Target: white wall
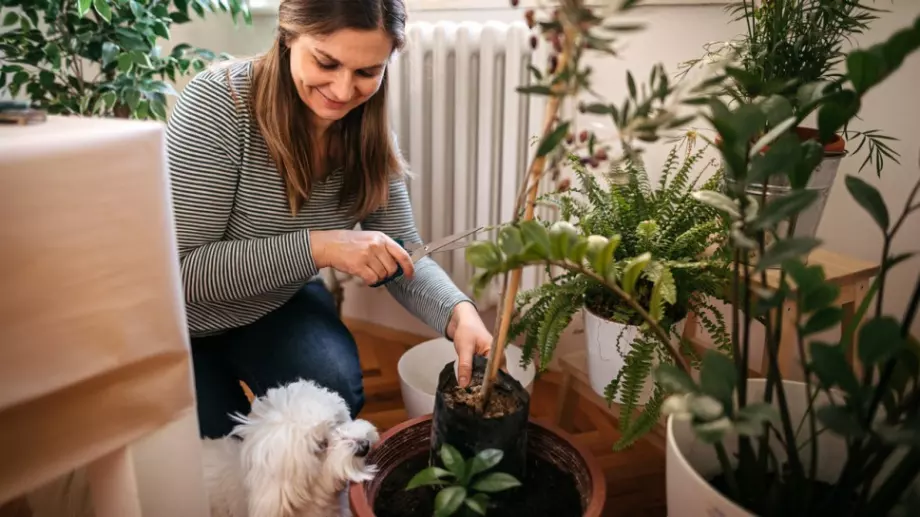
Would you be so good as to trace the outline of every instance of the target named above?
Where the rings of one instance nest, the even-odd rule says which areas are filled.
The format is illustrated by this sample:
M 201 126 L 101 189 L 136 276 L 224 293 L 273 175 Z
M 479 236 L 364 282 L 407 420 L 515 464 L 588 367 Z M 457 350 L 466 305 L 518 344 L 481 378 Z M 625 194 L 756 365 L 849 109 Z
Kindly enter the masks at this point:
M 672 5 L 643 7 L 633 17 L 647 22 L 647 29 L 625 38 L 620 60 L 595 62 L 595 88 L 612 100 L 620 100 L 625 93 L 625 71 L 630 70 L 638 77 L 646 77 L 654 64 L 661 62 L 671 71 L 676 71 L 678 63 L 701 55 L 703 45 L 710 41 L 731 39 L 742 30 L 741 26 L 731 24 L 723 5 Z M 917 135 L 920 131 L 920 103 L 916 99 L 916 85 L 920 80 L 920 56 L 913 55 L 895 76 L 869 95 L 864 105 L 862 128 L 877 128 L 901 139 L 895 146 L 902 154 L 902 166 L 890 162 L 879 181 L 871 170 L 864 170 L 860 176 L 880 188 L 893 214 L 902 207 L 908 191 L 919 174 Z M 844 175 L 856 173 L 862 158 L 851 158 L 844 161 L 818 233 L 828 249 L 868 260 L 878 260 L 881 239 L 872 222 L 850 198 L 843 184 Z M 233 28 L 227 19 L 215 17 L 207 21 L 190 24 L 174 31 L 174 41 L 185 41 L 237 55 L 248 55 L 265 50 L 272 40 L 276 17 L 270 12 L 257 14 L 252 27 Z M 408 331 L 431 334 L 431 330 L 420 324 L 382 291 L 350 286 L 346 296 L 346 315 Z M 434 21 L 445 19 L 455 21 L 516 20 L 523 16 L 523 10 L 509 8 L 507 0 L 470 0 L 466 2 L 431 0 L 437 4 L 462 5 L 453 9 L 412 10 L 409 21 Z M 874 43 L 914 20 L 920 13 L 920 3 L 900 1 L 874 25 L 872 32 L 857 41 L 862 45 Z M 920 259 L 901 266 L 892 278 L 885 297 L 890 311 L 902 313 L 920 269 Z M 920 248 L 920 220 L 919 216 L 905 226 L 893 252 Z M 649 149 L 649 169 L 654 172 L 663 159 L 666 146 Z M 920 332 L 919 319 L 914 326 L 914 332 Z

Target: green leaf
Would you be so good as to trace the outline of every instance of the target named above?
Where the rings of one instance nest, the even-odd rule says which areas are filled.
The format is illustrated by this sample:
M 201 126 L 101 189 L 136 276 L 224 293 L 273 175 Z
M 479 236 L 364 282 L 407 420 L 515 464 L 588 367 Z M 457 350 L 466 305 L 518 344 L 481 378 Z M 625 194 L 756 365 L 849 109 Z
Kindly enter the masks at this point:
M 627 82 L 629 94 L 632 99 L 636 99 L 637 94 L 637 90 L 635 80 L 631 73 L 632 72 L 627 71 Z
M 450 486 L 439 491 L 435 499 L 435 517 L 446 517 L 454 514 L 461 506 L 466 498 L 467 492 L 465 488 L 461 486 Z
M 110 23 L 112 14 L 111 8 L 109 5 L 108 0 L 93 0 L 93 5 L 97 13 L 105 22 Z
M 554 150 L 565 137 L 568 132 L 570 123 L 568 121 L 560 124 L 548 135 L 541 142 L 537 151 L 537 157 L 545 156 Z
M 811 315 L 805 324 L 800 327 L 800 332 L 803 337 L 830 329 L 835 326 L 839 325 L 842 319 L 843 313 L 841 307 L 825 307 L 818 310 Z
M 613 256 L 619 244 L 621 239 L 619 235 L 614 235 L 611 239 L 598 235 L 590 235 L 587 240 L 587 248 L 586 253 L 592 269 L 602 278 L 606 278 L 613 261 Z
M 860 100 L 856 93 L 850 90 L 841 90 L 825 101 L 818 110 L 818 126 L 821 142 L 826 143 L 832 141 L 837 131 L 841 129 L 847 122 L 859 112 L 860 106 Z
M 836 434 L 845 437 L 859 438 L 864 435 L 864 430 L 860 424 L 856 415 L 852 414 L 849 409 L 843 406 L 837 406 L 830 404 L 817 408 L 815 415 L 817 418 L 827 429 Z
M 723 404 L 717 399 L 708 395 L 694 394 L 687 397 L 688 408 L 689 412 L 698 419 L 704 421 L 711 421 L 722 417 L 725 413 Z
M 470 478 L 478 474 L 494 467 L 500 463 L 503 457 L 503 452 L 499 449 L 484 449 L 474 456 L 469 467 L 467 475 Z
M 781 124 L 788 124 L 788 119 L 794 118 L 794 114 L 792 106 L 788 99 L 781 95 L 771 95 L 759 104 L 762 110 L 766 116 L 767 123 L 775 128 Z
M 642 271 L 648 266 L 652 258 L 651 253 L 646 252 L 629 260 L 626 265 L 622 278 L 621 284 L 623 289 L 627 294 L 632 295 L 635 289 L 636 284 Z
M 520 486 L 522 484 L 513 476 L 503 472 L 493 472 L 479 479 L 472 484 L 472 489 L 479 492 L 494 493 L 499 492 Z
M 493 242 L 484 240 L 474 242 L 466 248 L 466 261 L 476 268 L 491 270 L 500 267 L 503 261 L 501 253 L 497 245 Z
M 147 53 L 142 51 L 131 51 L 131 57 L 133 61 L 138 67 L 147 68 L 152 68 L 152 63 Z
M 762 230 L 771 229 L 780 223 L 800 213 L 806 208 L 815 202 L 818 197 L 818 190 L 794 190 L 787 194 L 769 201 L 760 211 L 757 218 L 752 225 L 754 230 Z
M 652 319 L 658 323 L 664 315 L 664 308 L 665 303 L 672 304 L 676 302 L 676 287 L 674 278 L 669 268 L 665 267 L 653 285 L 649 308 L 649 313 Z
M 2 26 L 10 26 L 14 25 L 18 22 L 20 18 L 18 13 L 14 11 L 10 11 L 12 12 L 7 12 L 3 19 Z
M 840 292 L 840 288 L 837 284 L 825 283 L 815 288 L 808 291 L 803 295 L 799 305 L 799 310 L 803 313 L 813 312 L 822 308 L 830 306 L 838 299 Z
M 130 71 L 134 64 L 132 56 L 128 53 L 123 53 L 119 55 L 117 60 L 118 62 L 117 68 L 120 73 L 126 73 Z
M 49 42 L 43 49 L 46 57 L 49 62 L 54 70 L 60 69 L 61 65 L 61 58 L 60 47 L 54 42 Z
M 708 190 L 701 190 L 692 192 L 692 196 L 699 201 L 705 204 L 724 212 L 737 219 L 741 217 L 740 211 L 736 202 L 727 196 L 719 192 Z
M 82 17 L 86 15 L 89 11 L 92 4 L 92 0 L 78 0 L 78 14 Z
M 825 389 L 830 389 L 838 387 L 847 393 L 853 395 L 859 392 L 860 386 L 851 366 L 847 360 L 843 347 L 838 344 L 831 344 L 815 341 L 810 343 L 810 368 L 816 375 Z
M 409 482 L 406 487 L 406 490 L 411 490 L 423 486 L 432 486 L 444 484 L 444 479 L 442 478 L 453 476 L 450 472 L 444 469 L 437 467 L 429 467 L 417 473 Z
M 170 40 L 170 32 L 166 24 L 160 21 L 154 21 L 152 25 L 152 29 L 155 34 L 162 38 L 166 40 Z
M 545 258 L 549 256 L 551 248 L 549 235 L 547 229 L 536 220 L 528 220 L 520 223 L 520 229 L 526 246 L 540 257 Z
M 733 392 L 737 382 L 737 373 L 733 361 L 728 357 L 720 352 L 709 348 L 703 355 L 700 371 L 700 388 L 702 392 L 717 399 L 727 406 L 731 407 L 733 396 Z
M 845 183 L 848 190 L 854 199 L 873 219 L 883 231 L 887 231 L 890 223 L 889 214 L 883 198 L 877 189 L 861 179 L 851 175 L 847 175 L 845 179 Z
M 154 99 L 151 99 L 150 104 L 150 112 L 154 115 L 157 120 L 165 121 L 167 117 L 166 109 L 166 105 L 158 100 Z
M 847 75 L 853 84 L 857 92 L 861 94 L 867 91 L 874 86 L 883 78 L 885 73 L 884 56 L 869 50 L 854 49 L 846 56 Z
M 140 93 L 136 90 L 131 89 L 124 92 L 123 97 L 125 103 L 132 111 L 136 110 L 139 104 L 140 98 Z
M 507 257 L 516 257 L 522 253 L 523 253 L 525 247 L 521 232 L 519 229 L 513 226 L 504 226 L 499 230 L 498 242 L 501 249 Z
M 771 422 L 775 422 L 779 420 L 780 416 L 778 409 L 771 404 L 759 402 L 750 403 L 739 409 L 736 415 L 738 419 L 742 419 L 752 423 L 761 424 Z
M 696 393 L 699 389 L 694 381 L 689 374 L 672 364 L 665 363 L 658 366 L 654 374 L 657 383 L 666 390 L 678 393 Z
M 810 237 L 792 237 L 777 241 L 769 248 L 765 252 L 758 262 L 756 268 L 756 272 L 762 272 L 769 268 L 780 265 L 789 260 L 803 256 L 808 254 L 821 243 L 818 239 Z
M 451 445 L 444 443 L 441 448 L 439 455 L 445 467 L 459 479 L 463 479 L 465 475 L 465 462 L 459 451 Z
M 548 95 L 552 95 L 552 90 L 549 86 L 539 85 L 532 85 L 530 86 L 525 86 L 517 87 L 516 90 L 519 93 L 525 94 Z
M 766 148 L 784 134 L 799 121 L 793 116 L 782 121 L 763 136 L 754 144 L 749 152 L 749 158 L 752 158 L 758 155 Z
M 766 151 L 751 157 L 751 165 L 749 175 L 749 181 L 753 183 L 765 181 L 769 176 L 786 174 L 801 161 L 802 148 L 798 137 L 789 133 L 784 133 L 778 137 Z
M 149 112 L 149 103 L 145 98 L 139 101 L 137 106 L 134 111 L 134 117 L 139 120 L 144 120 L 148 118 Z
M 102 61 L 103 67 L 105 67 L 116 61 L 118 58 L 119 47 L 114 43 L 109 41 L 105 41 L 102 45 Z
M 883 362 L 895 356 L 903 346 L 900 330 L 900 324 L 896 319 L 890 316 L 883 316 L 866 321 L 859 331 L 858 352 L 861 363 L 867 367 L 871 367 L 878 363 Z
M 468 498 L 464 501 L 465 505 L 477 514 L 485 516 L 487 512 L 488 508 L 489 499 L 487 495 L 483 493 L 480 493 Z
M 695 435 L 701 440 L 706 443 L 715 443 L 721 441 L 728 432 L 732 431 L 734 425 L 728 417 L 723 417 L 714 421 L 699 423 L 694 423 L 693 428 Z

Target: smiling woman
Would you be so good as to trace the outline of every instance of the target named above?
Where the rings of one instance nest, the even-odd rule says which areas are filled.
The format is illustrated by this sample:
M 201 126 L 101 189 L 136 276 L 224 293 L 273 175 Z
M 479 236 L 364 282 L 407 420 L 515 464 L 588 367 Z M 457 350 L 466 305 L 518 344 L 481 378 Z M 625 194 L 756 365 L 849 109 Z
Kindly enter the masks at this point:
M 473 354 L 487 354 L 492 339 L 473 305 L 434 261 L 425 258 L 414 263 L 395 238 L 408 244 L 420 242 L 404 180 L 407 172 L 389 128 L 386 103 L 387 67 L 391 55 L 403 45 L 406 14 L 402 0 L 283 0 L 279 9 L 279 30 L 271 50 L 254 58 L 226 63 L 197 75 L 183 91 L 168 123 L 167 138 L 176 223 L 202 435 L 217 438 L 232 431 L 231 413 L 248 413 L 248 402 L 238 383 L 242 379 L 258 397 L 270 388 L 302 378 L 313 380 L 340 393 L 356 416 L 363 404 L 362 377 L 354 339 L 339 319 L 332 298 L 316 275 L 328 267 L 362 278 L 369 286 L 389 277 L 401 266 L 404 275 L 387 284 L 387 289 L 405 308 L 456 343 L 462 384 L 470 376 Z

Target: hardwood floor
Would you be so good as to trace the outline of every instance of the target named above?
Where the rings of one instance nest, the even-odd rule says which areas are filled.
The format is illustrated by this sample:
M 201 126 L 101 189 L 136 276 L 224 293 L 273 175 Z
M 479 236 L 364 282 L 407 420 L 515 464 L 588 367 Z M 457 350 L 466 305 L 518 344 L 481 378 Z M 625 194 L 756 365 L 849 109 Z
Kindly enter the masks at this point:
M 664 453 L 648 443 L 640 442 L 626 452 L 612 452 L 612 445 L 618 435 L 613 419 L 598 407 L 580 398 L 572 424 L 568 430 L 598 458 L 606 478 L 608 495 L 604 515 L 612 517 L 642 516 L 647 517 L 666 516 Z M 350 326 L 358 342 L 364 371 L 367 402 L 361 416 L 373 422 L 379 429 L 384 430 L 407 419 L 402 403 L 397 372 L 397 362 L 403 351 L 424 339 L 391 332 L 383 332 L 352 322 Z M 548 372 L 535 383 L 531 407 L 533 416 L 550 419 L 555 405 L 560 375 Z

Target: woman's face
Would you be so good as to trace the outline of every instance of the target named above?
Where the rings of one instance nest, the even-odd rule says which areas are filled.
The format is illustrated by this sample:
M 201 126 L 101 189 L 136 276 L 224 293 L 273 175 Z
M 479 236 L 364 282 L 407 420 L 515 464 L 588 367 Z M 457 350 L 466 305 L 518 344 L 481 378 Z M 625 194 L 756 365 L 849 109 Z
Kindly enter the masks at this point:
M 393 41 L 382 29 L 367 31 L 344 29 L 330 35 L 317 38 L 304 34 L 289 43 L 291 71 L 299 96 L 317 117 L 328 122 L 333 122 L 342 118 L 351 110 L 368 100 L 379 89 L 385 68 L 393 48 Z

